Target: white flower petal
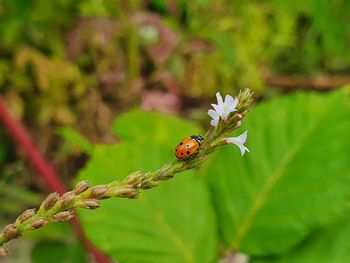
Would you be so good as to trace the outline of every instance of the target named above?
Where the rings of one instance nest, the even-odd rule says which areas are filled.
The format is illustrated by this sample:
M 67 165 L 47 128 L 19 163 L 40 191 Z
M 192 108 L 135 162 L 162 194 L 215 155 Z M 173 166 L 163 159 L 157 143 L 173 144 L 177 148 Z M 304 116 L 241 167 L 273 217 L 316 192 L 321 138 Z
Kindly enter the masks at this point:
M 238 99 L 236 98 L 231 97 L 233 96 L 227 95 L 226 95 L 224 104 L 227 110 L 231 112 L 236 111 L 236 107 L 238 103 Z
M 222 97 L 219 91 L 218 93 L 217 91 L 216 95 L 217 101 L 217 105 L 215 106 L 213 106 L 216 111 L 218 112 L 221 117 L 223 116 L 224 112 L 224 105 Z
M 209 111 L 208 109 L 208 114 L 212 119 L 217 120 L 219 119 L 219 113 L 218 112 L 211 109 Z
M 223 100 L 221 95 L 219 91 L 218 93 L 217 91 L 216 96 L 218 104 L 218 106 L 222 108 L 223 104 Z
M 244 144 L 246 142 L 247 136 L 248 131 L 246 131 L 239 136 L 236 138 L 238 139 Z
M 232 96 L 230 95 L 226 95 L 225 97 L 224 104 L 228 105 L 232 104 L 234 100 Z
M 220 120 L 216 119 L 218 120 L 214 119 L 212 120 L 211 120 L 210 124 L 215 127 L 218 125 L 218 121 Z
M 228 115 L 225 111 L 220 115 L 222 120 L 226 121 L 228 116 Z
M 215 104 L 211 104 L 215 111 L 220 115 L 222 113 L 222 109 L 217 105 Z
M 209 116 L 210 116 L 215 120 L 220 118 L 225 121 L 226 121 L 229 115 L 233 112 L 237 110 L 236 107 L 238 103 L 238 99 L 228 95 L 225 96 L 225 101 L 223 101 L 223 99 L 219 91 L 216 94 L 217 102 L 217 104 L 212 104 L 213 109 L 215 110 L 210 109 L 208 112 Z M 218 122 L 214 122 L 216 127 Z
M 226 142 L 229 143 L 234 144 L 238 147 L 239 147 L 241 154 L 242 157 L 246 151 L 249 152 L 250 152 L 249 149 L 243 144 L 246 142 L 247 136 L 247 131 L 244 132 L 244 133 L 239 136 L 235 137 L 232 137 L 226 138 Z
M 239 101 L 236 97 L 229 106 L 233 111 L 236 111 L 236 108 L 238 104 Z
M 240 146 L 236 145 L 239 147 L 241 154 L 242 157 L 246 151 L 249 152 L 250 152 L 248 148 L 247 147 L 243 145 Z

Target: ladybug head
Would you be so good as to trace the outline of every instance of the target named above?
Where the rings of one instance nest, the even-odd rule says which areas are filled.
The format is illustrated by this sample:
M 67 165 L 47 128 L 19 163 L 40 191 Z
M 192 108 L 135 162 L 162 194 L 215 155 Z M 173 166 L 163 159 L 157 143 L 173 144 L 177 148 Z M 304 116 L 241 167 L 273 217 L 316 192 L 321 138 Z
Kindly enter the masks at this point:
M 194 139 L 199 143 L 201 143 L 203 141 L 203 137 L 199 135 L 192 135 L 191 138 Z

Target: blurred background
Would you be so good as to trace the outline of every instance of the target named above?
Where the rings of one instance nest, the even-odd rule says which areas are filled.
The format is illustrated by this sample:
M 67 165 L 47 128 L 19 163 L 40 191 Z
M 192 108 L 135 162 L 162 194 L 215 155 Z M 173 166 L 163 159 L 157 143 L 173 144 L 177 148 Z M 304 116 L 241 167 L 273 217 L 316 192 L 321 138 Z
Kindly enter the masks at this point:
M 95 150 L 95 145 L 117 145 L 129 130 L 136 134 L 130 142 L 137 141 L 146 148 L 141 134 L 149 128 L 142 126 L 142 111 L 154 111 L 177 116 L 195 122 L 197 131 L 208 128 L 207 108 L 214 100 L 216 92 L 235 95 L 240 89 L 249 88 L 253 90 L 257 104 L 286 96 L 296 90 L 305 90 L 325 96 L 350 83 L 350 1 L 338 0 L 285 1 L 281 0 L 252 1 L 208 0 L 132 0 L 128 1 L 116 0 L 0 0 L 0 91 L 1 95 L 0 156 L 0 226 L 15 220 L 16 216 L 29 207 L 36 207 L 48 192 L 54 191 L 55 184 L 54 179 L 43 179 L 37 169 L 35 158 L 29 158 L 26 149 L 37 148 L 56 169 L 53 173 L 68 188 L 75 184 L 77 174 L 86 166 Z M 0 262 L 47 262 L 48 255 L 57 260 L 48 262 L 88 262 L 90 257 L 69 224 L 57 224 L 12 242 L 13 256 L 0 258 Z M 130 117 L 127 125 L 120 124 L 113 133 L 114 121 L 119 116 L 136 108 L 141 110 Z M 174 261 L 146 261 L 126 258 L 119 262 L 216 262 L 211 255 L 210 260 Z M 32 138 L 34 145 L 25 146 L 25 133 Z M 21 122 L 25 130 L 13 128 L 16 119 Z M 167 157 L 159 160 L 159 165 L 172 159 L 170 153 Z M 175 134 L 170 143 L 180 140 L 182 134 Z M 130 165 L 130 173 L 140 167 Z M 151 170 L 160 166 L 156 165 L 145 166 Z M 173 149 L 173 145 L 168 143 L 166 147 Z M 126 176 L 127 168 L 120 176 Z M 104 245 L 101 250 L 109 251 Z M 268 251 L 268 256 L 276 251 Z M 8 118 L 6 111 L 11 113 Z

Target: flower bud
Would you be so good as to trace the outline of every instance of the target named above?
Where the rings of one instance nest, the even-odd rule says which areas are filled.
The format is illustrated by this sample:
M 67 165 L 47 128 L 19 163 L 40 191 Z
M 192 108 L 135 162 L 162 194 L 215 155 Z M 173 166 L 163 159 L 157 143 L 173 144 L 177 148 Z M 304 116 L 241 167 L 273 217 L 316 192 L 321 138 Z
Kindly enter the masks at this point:
M 34 209 L 29 209 L 25 211 L 18 217 L 17 222 L 22 223 L 33 217 L 36 213 L 36 210 Z
M 92 188 L 91 191 L 90 197 L 93 198 L 101 198 L 106 197 L 105 195 L 108 190 L 108 187 L 106 186 L 96 186 Z
M 0 247 L 0 256 L 5 256 L 10 254 L 10 250 L 6 248 L 2 247 Z
M 172 173 L 171 174 L 167 168 L 166 169 L 162 169 L 158 170 L 156 176 L 155 175 L 155 180 L 167 180 L 172 178 L 175 176 Z
M 113 194 L 114 196 L 119 197 L 131 198 L 132 199 L 138 198 L 139 192 L 137 189 L 134 189 L 129 187 L 125 187 L 123 188 L 115 189 L 114 193 Z
M 38 229 L 45 226 L 48 222 L 45 218 L 40 218 L 42 219 L 39 219 L 31 223 L 32 230 L 33 229 Z
M 155 181 L 144 181 L 139 188 L 146 189 L 154 188 L 155 187 L 159 185 L 159 182 Z
M 54 192 L 56 193 L 52 193 L 48 195 L 44 201 L 43 200 L 42 206 L 46 212 L 47 211 L 50 210 L 57 202 L 59 200 L 59 196 L 58 193 Z
M 238 120 L 242 120 L 243 118 L 242 114 L 236 114 L 236 119 Z
M 17 228 L 14 224 L 9 224 L 11 225 L 7 225 L 3 231 L 3 234 L 6 239 L 6 240 L 10 240 L 15 238 L 19 236 L 19 234 Z
M 60 212 L 53 216 L 53 220 L 56 222 L 64 222 L 69 220 L 74 217 L 73 211 L 62 211 L 64 212 Z
M 133 173 L 126 177 L 126 180 L 127 184 L 133 185 L 137 185 L 139 184 L 141 180 L 141 175 L 143 175 L 139 172 L 134 172 L 136 173 Z
M 87 181 L 83 181 L 79 183 L 77 183 L 79 184 L 75 187 L 74 192 L 76 195 L 79 195 L 84 192 L 90 187 L 90 183 Z
M 83 201 L 78 204 L 78 207 L 89 209 L 96 209 L 100 207 L 100 205 L 98 201 L 99 200 L 93 199 L 88 199 Z
M 239 120 L 234 128 L 237 129 L 241 127 L 242 122 L 240 121 Z
M 64 194 L 63 194 L 60 199 L 60 200 L 62 207 L 66 207 L 70 205 L 71 205 L 74 200 L 76 196 L 73 192 L 68 192 Z

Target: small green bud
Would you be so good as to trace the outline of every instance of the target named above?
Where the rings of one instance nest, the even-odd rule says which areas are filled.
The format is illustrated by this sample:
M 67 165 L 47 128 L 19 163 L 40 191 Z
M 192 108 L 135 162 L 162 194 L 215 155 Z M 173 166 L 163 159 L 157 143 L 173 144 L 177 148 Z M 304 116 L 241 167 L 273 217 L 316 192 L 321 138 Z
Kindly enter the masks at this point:
M 136 185 L 140 184 L 142 175 L 139 171 L 137 172 L 135 172 L 126 177 L 126 183 L 132 185 L 136 186 Z
M 115 189 L 114 193 L 113 191 L 113 196 L 120 197 L 130 198 L 133 199 L 138 198 L 139 194 L 139 193 L 138 189 L 136 189 L 128 187 L 122 187 L 124 188 Z
M 139 188 L 144 189 L 150 189 L 155 187 L 159 185 L 159 182 L 155 181 L 147 180 L 149 181 L 146 181 L 142 182 L 142 183 Z
M 156 180 L 166 180 L 170 179 L 174 177 L 174 174 L 168 173 L 168 171 L 160 171 L 158 175 L 156 176 Z

